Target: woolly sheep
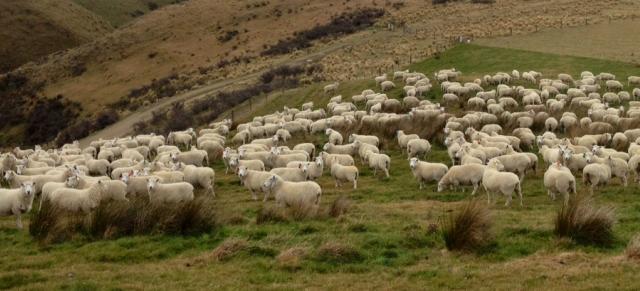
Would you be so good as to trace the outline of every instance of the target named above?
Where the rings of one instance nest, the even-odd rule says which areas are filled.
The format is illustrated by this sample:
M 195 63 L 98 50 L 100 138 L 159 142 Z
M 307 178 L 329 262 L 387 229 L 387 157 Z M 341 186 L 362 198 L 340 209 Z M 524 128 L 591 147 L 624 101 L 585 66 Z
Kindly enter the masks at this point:
M 330 128 L 325 129 L 325 133 L 328 137 L 328 143 L 336 145 L 341 145 L 343 142 L 343 138 L 341 134 L 337 131 Z
M 491 193 L 495 193 L 497 192 L 501 193 L 507 197 L 507 201 L 505 202 L 505 206 L 509 206 L 512 200 L 513 193 L 516 192 L 520 199 L 520 206 L 524 206 L 522 201 L 523 197 L 521 186 L 520 178 L 515 174 L 510 172 L 501 172 L 505 169 L 503 165 L 499 160 L 491 159 L 485 168 L 482 179 L 482 183 L 484 188 L 487 193 L 488 203 L 491 204 Z
M 324 86 L 324 92 L 325 94 L 334 93 L 337 91 L 339 84 L 340 83 L 337 82 Z
M 423 189 L 425 183 L 433 181 L 440 181 L 443 176 L 448 172 L 448 168 L 445 164 L 439 163 L 432 163 L 421 161 L 417 158 L 412 158 L 409 163 L 410 168 L 413 175 L 420 183 L 419 189 Z
M 590 188 L 592 195 L 594 191 L 594 188 L 598 186 L 607 184 L 611 178 L 611 169 L 608 165 L 596 163 L 591 163 L 584 167 L 582 174 L 583 180 L 584 185 L 590 185 Z
M 344 166 L 340 164 L 337 157 L 334 157 L 331 164 L 331 175 L 335 182 L 335 187 L 340 187 L 342 182 L 353 182 L 353 189 L 357 189 L 357 182 L 359 174 L 357 167 L 353 166 Z
M 283 154 L 279 154 L 275 153 L 272 152 L 270 156 L 270 164 L 272 168 L 285 167 L 289 162 L 296 161 L 308 161 L 309 157 L 307 153 L 306 152 L 302 153 Z
M 378 147 L 380 143 L 379 139 L 377 136 L 369 135 L 359 135 L 354 133 L 354 134 L 349 135 L 349 142 L 353 142 L 358 141 L 362 143 L 370 144 L 375 146 Z
M 35 195 L 35 187 L 34 183 L 30 181 L 22 182 L 19 189 L 0 189 L 0 216 L 10 216 L 12 215 L 16 217 L 16 226 L 19 230 L 23 228 L 21 217 L 22 214 L 27 213 L 31 210 Z
M 355 163 L 353 157 L 349 155 L 339 154 L 331 154 L 324 151 L 320 153 L 320 157 L 322 158 L 323 162 L 327 167 L 331 168 L 332 165 L 335 158 L 337 158 L 337 160 L 341 165 L 345 165 L 350 166 L 355 165 Z
M 273 193 L 277 204 L 281 207 L 295 206 L 304 208 L 309 207 L 316 207 L 320 204 L 320 200 L 322 193 L 321 187 L 316 183 L 311 181 L 299 182 L 291 182 L 285 181 L 276 175 L 272 175 L 262 183 L 262 190 L 266 193 Z
M 356 150 L 356 148 L 354 144 L 353 143 L 344 145 L 335 145 L 330 143 L 326 143 L 323 147 L 323 150 L 331 154 L 338 154 L 351 155 L 355 154 Z
M 204 189 L 214 197 L 215 197 L 214 185 L 215 177 L 215 173 L 213 169 L 208 167 L 198 167 L 191 165 L 187 165 L 180 163 L 176 169 L 181 171 L 184 175 L 184 181 L 188 183 L 195 187 L 199 187 Z
M 52 192 L 49 197 L 49 201 L 56 206 L 71 212 L 81 212 L 88 213 L 97 207 L 99 204 L 104 191 L 106 191 L 106 186 L 103 181 L 99 181 L 86 189 L 60 188 Z
M 316 157 L 314 162 L 304 162 L 303 167 L 307 175 L 307 179 L 310 180 L 315 180 L 323 175 L 324 165 L 323 158 L 319 156 L 320 157 Z M 286 166 L 290 167 L 291 163 Z
M 403 151 L 407 148 L 407 145 L 409 141 L 415 139 L 419 139 L 420 137 L 416 134 L 405 134 L 404 131 L 400 130 L 399 129 L 396 133 L 397 140 L 400 147 Z
M 368 159 L 368 164 L 370 168 L 374 170 L 374 176 L 376 175 L 377 171 L 378 170 L 384 171 L 383 172 L 388 179 L 390 175 L 389 176 L 390 164 L 391 160 L 389 156 L 385 154 L 381 154 L 373 152 L 368 152 L 366 158 L 367 161 Z
M 438 183 L 438 192 L 441 192 L 446 189 L 451 187 L 456 188 L 460 186 L 470 185 L 474 187 L 471 195 L 475 195 L 478 188 L 482 181 L 483 173 L 484 175 L 485 166 L 476 164 L 468 164 L 466 165 L 462 165 L 452 166 L 447 172 L 440 180 Z
M 393 88 L 395 88 L 395 84 L 391 81 L 387 80 L 380 83 L 381 90 L 383 91 L 383 92 Z
M 407 149 L 408 159 L 422 155 L 424 158 L 430 152 L 431 148 L 431 146 L 428 140 L 424 139 L 413 139 L 407 142 Z
M 569 196 L 572 192 L 575 195 L 577 191 L 575 178 L 571 172 L 568 168 L 563 166 L 559 163 L 556 163 L 548 168 L 545 173 L 543 179 L 543 183 L 550 197 L 555 200 L 557 194 L 562 194 L 564 197 L 564 205 L 568 204 Z
M 237 173 L 240 167 L 244 167 L 250 169 L 250 170 L 263 171 L 265 170 L 265 163 L 260 160 L 240 160 L 239 157 L 233 157 L 229 162 L 229 167 L 233 172 Z
M 186 182 L 168 183 L 161 183 L 159 177 L 150 177 L 146 180 L 148 181 L 147 186 L 150 201 L 153 203 L 173 203 L 186 202 L 190 201 L 194 199 L 194 192 L 193 194 L 194 187 L 190 184 Z
M 306 168 L 301 165 L 300 165 L 296 168 L 275 168 L 270 171 L 270 173 L 275 174 L 282 178 L 283 180 L 293 182 L 299 182 L 306 181 L 307 179 L 307 175 Z

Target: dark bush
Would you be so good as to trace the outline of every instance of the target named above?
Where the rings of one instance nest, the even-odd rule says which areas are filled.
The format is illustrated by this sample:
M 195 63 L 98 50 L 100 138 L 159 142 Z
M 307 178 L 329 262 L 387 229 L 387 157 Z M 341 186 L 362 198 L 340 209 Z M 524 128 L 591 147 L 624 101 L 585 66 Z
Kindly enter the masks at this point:
M 372 8 L 368 8 L 350 12 L 346 12 L 334 18 L 327 24 L 317 26 L 311 29 L 294 33 L 294 37 L 287 39 L 278 41 L 278 43 L 262 51 L 260 55 L 276 55 L 289 53 L 289 52 L 310 47 L 312 41 L 327 37 L 353 33 L 359 30 L 367 28 L 373 25 L 378 18 L 382 17 L 385 13 L 384 9 Z
M 237 30 L 231 30 L 223 32 L 223 34 L 217 37 L 218 41 L 222 43 L 228 42 L 229 41 L 236 37 L 239 33 Z
M 148 9 L 151 11 L 155 10 L 159 8 L 158 4 L 154 2 L 148 2 L 147 5 Z
M 490 232 L 492 224 L 490 210 L 483 202 L 476 200 L 468 202 L 460 211 L 449 215 L 441 221 L 441 230 L 447 249 L 451 250 L 470 251 L 476 250 L 488 244 L 492 237 Z
M 568 204 L 563 206 L 557 213 L 554 224 L 555 225 L 554 232 L 556 236 L 570 238 L 575 242 L 581 244 L 589 244 L 593 245 L 606 246 L 612 243 L 614 238 L 613 233 L 613 226 L 615 222 L 614 210 L 610 207 L 601 207 L 595 206 L 592 198 L 584 195 L 578 195 L 571 198 Z
M 115 110 L 111 109 L 107 109 L 99 113 L 94 122 L 94 130 L 98 130 L 106 127 L 118 121 L 119 117 L 118 113 Z
M 48 142 L 53 139 L 62 131 L 69 128 L 69 124 L 73 124 L 80 111 L 80 103 L 68 101 L 59 95 L 54 98 L 42 98 L 38 100 L 26 119 L 27 129 L 28 134 L 24 137 L 27 144 L 36 144 Z

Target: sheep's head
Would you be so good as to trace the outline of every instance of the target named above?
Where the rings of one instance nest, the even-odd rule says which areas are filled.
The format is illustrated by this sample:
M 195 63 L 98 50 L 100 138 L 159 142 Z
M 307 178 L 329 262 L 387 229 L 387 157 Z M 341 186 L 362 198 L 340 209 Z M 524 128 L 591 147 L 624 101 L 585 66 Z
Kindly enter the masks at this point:
M 272 175 L 272 176 L 266 179 L 263 183 L 261 187 L 264 192 L 267 192 L 271 190 L 275 185 L 277 181 L 277 177 L 276 175 Z
M 15 172 L 14 172 L 10 170 L 9 170 L 5 172 L 4 177 L 5 180 L 9 181 L 13 179 L 15 175 Z
M 32 181 L 28 181 L 21 183 L 21 187 L 22 191 L 25 196 L 25 198 L 32 198 L 35 193 L 35 183 Z
M 415 158 L 411 158 L 409 164 L 411 169 L 415 169 L 416 166 L 419 160 L 418 159 L 418 158 L 413 157 Z
M 326 151 L 330 148 L 330 143 L 326 143 L 323 147 L 323 150 Z
M 159 182 L 159 179 L 156 177 L 151 177 L 147 179 L 147 188 L 149 192 L 149 194 L 156 188 Z

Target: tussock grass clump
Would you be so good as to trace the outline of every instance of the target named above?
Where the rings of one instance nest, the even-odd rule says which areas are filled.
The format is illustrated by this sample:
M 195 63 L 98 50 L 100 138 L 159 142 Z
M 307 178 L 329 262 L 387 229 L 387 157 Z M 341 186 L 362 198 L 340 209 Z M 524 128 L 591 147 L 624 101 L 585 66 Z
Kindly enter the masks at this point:
M 266 205 L 259 208 L 257 213 L 256 220 L 256 224 L 263 224 L 273 222 L 284 222 L 288 220 L 283 210 L 277 207 L 273 206 Z
M 213 259 L 217 261 L 227 261 L 240 252 L 246 250 L 248 247 L 248 243 L 246 240 L 234 238 L 229 238 L 221 243 L 220 245 L 213 250 L 212 255 Z
M 354 263 L 361 262 L 364 258 L 363 254 L 355 248 L 349 245 L 341 243 L 333 242 L 328 242 L 319 247 L 316 256 L 316 260 L 331 263 L 337 264 L 341 264 Z
M 279 267 L 289 270 L 296 270 L 301 268 L 302 261 L 308 256 L 308 251 L 306 248 L 298 247 L 292 247 L 294 248 L 287 249 L 281 252 L 276 258 Z
M 441 221 L 441 230 L 447 249 L 451 250 L 466 251 L 471 251 L 476 250 L 488 244 L 492 238 L 491 230 L 492 224 L 491 214 L 489 208 L 482 202 L 475 200 L 467 203 L 459 212 L 451 214 Z
M 63 242 L 76 236 L 83 235 L 90 239 L 110 239 L 130 235 L 154 234 L 193 235 L 214 231 L 217 224 L 217 218 L 213 209 L 213 199 L 208 196 L 201 196 L 191 201 L 175 205 L 150 203 L 146 197 L 132 197 L 129 202 L 121 201 L 105 201 L 89 214 L 77 213 L 70 213 L 46 202 L 40 211 L 34 212 L 31 219 L 29 229 L 31 235 L 44 244 Z
M 573 241 L 580 244 L 606 246 L 612 243 L 614 238 L 613 231 L 613 226 L 615 222 L 614 209 L 611 207 L 595 206 L 593 200 L 590 196 L 577 195 L 572 199 L 558 211 L 555 220 L 554 234 L 561 238 L 569 238 Z
M 633 260 L 640 261 L 640 234 L 638 234 L 633 237 L 629 242 L 625 251 L 625 256 L 629 259 Z
M 336 199 L 331 205 L 328 212 L 329 216 L 336 218 L 341 216 L 347 213 L 347 212 L 351 206 L 351 200 L 347 197 L 343 195 L 342 195 Z

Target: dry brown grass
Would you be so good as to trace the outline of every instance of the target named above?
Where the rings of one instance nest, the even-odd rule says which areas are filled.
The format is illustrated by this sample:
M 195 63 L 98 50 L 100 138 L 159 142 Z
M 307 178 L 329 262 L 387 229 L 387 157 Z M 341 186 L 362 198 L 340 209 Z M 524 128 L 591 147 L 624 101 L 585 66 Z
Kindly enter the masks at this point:
M 635 235 L 629 242 L 625 251 L 625 256 L 629 259 L 636 261 L 640 261 L 640 235 Z
M 336 218 L 341 216 L 347 213 L 350 208 L 352 204 L 352 201 L 347 197 L 343 195 L 341 195 L 332 203 L 328 211 L 329 216 Z
M 212 251 L 211 255 L 214 260 L 219 261 L 226 261 L 230 259 L 238 253 L 248 248 L 248 243 L 245 239 L 229 238 L 223 242 L 217 247 Z
M 613 207 L 595 205 L 592 197 L 584 195 L 577 195 L 569 201 L 568 205 L 563 205 L 558 211 L 554 223 L 555 224 L 554 231 L 555 235 L 559 237 L 571 238 L 575 242 L 581 244 L 589 244 L 601 246 L 606 246 L 612 243 L 614 239 L 613 228 L 615 221 L 615 215 Z
M 276 258 L 279 267 L 290 270 L 296 270 L 300 268 L 303 260 L 308 256 L 308 249 L 301 247 L 294 247 L 285 250 L 280 253 Z
M 446 246 L 449 250 L 468 251 L 474 251 L 488 244 L 492 240 L 491 228 L 493 223 L 490 211 L 486 204 L 478 200 L 473 200 L 464 205 L 460 212 L 455 212 L 442 219 L 441 224 L 441 230 Z
M 315 259 L 321 261 L 330 263 L 339 264 L 355 263 L 364 260 L 363 254 L 353 246 L 344 243 L 336 242 L 327 242 L 318 248 Z

